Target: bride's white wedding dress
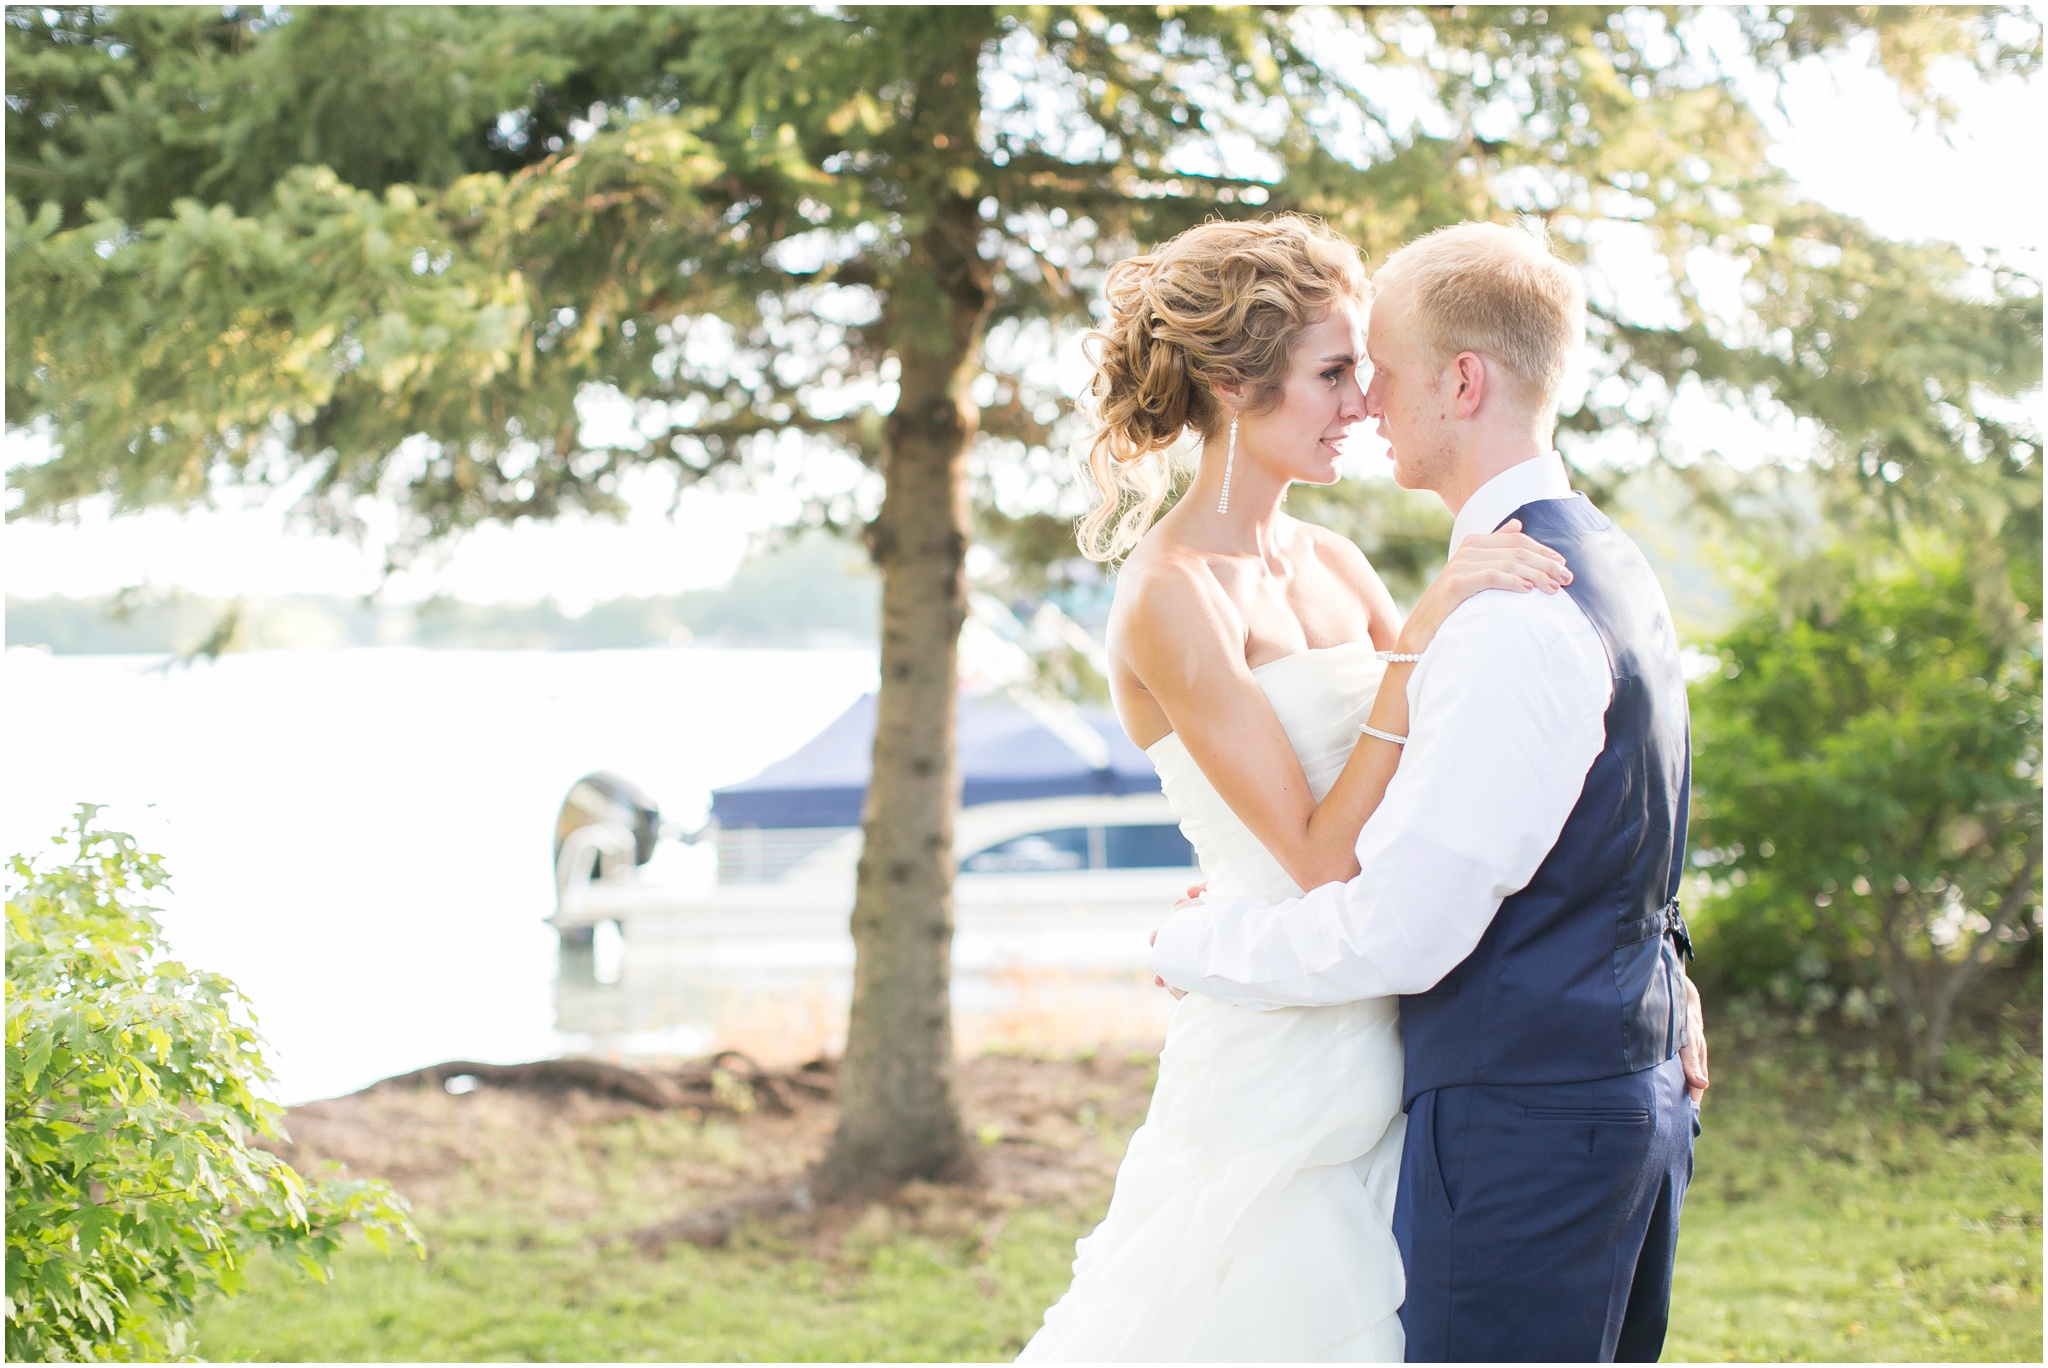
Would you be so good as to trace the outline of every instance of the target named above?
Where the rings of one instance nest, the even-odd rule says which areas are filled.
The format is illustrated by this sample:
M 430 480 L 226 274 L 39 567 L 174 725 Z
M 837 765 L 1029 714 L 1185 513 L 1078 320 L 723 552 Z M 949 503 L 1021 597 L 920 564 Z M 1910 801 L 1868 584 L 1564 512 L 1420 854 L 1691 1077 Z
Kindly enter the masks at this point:
M 1189 994 L 1173 1009 L 1146 1123 L 1132 1137 L 1105 1220 L 1077 1246 L 1073 1283 L 1020 1356 L 1021 1361 L 1160 1360 L 1401 1361 L 1405 1344 L 1396 1312 L 1404 1297 L 1403 1267 L 1390 1230 L 1405 1118 L 1400 1111 L 1402 1056 L 1395 999 L 1260 1012 Z M 1253 672 L 1281 721 L 1318 800 L 1329 790 L 1353 748 L 1383 670 L 1367 644 L 1313 650 L 1271 662 Z M 1221 799 L 1174 734 L 1148 748 L 1167 796 L 1198 856 L 1210 899 L 1299 896 L 1299 888 Z

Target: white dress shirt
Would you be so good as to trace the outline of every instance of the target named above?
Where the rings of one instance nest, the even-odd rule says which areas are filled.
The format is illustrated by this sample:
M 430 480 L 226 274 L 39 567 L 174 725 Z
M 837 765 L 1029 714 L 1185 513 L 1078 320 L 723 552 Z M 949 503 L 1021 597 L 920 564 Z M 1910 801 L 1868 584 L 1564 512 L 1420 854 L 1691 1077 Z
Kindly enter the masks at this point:
M 1606 651 L 1592 624 L 1566 592 L 1488 590 L 1470 598 L 1447 618 L 1408 680 L 1409 742 L 1384 799 L 1357 839 L 1358 876 L 1286 901 L 1259 899 L 1195 905 L 1172 914 L 1157 932 L 1153 971 L 1171 986 L 1250 1008 L 1330 1004 L 1427 991 L 1474 950 L 1505 897 L 1523 889 L 1555 843 L 1605 742 L 1604 717 L 1613 689 Z M 1506 469 L 1475 492 L 1455 517 L 1451 548 L 1473 533 L 1490 532 L 1524 503 L 1573 495 L 1560 457 L 1553 453 Z

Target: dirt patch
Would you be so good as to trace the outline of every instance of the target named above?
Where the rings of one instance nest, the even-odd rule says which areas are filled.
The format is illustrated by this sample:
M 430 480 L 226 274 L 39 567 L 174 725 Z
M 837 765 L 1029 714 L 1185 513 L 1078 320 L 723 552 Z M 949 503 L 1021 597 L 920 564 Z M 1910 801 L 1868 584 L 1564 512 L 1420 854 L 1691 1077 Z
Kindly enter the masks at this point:
M 800 1178 L 824 1151 L 836 1121 L 836 1105 L 818 1089 L 784 1089 L 785 1107 L 752 1104 L 745 1090 L 721 1094 L 721 1105 L 657 1107 L 574 1089 L 542 1092 L 490 1085 L 452 1094 L 438 1077 L 423 1077 L 292 1109 L 285 1118 L 291 1141 L 274 1148 L 303 1172 L 339 1165 L 350 1176 L 384 1178 L 409 1199 L 427 1223 L 474 1219 L 487 1210 L 549 1234 L 624 1235 Z M 949 1237 L 974 1229 L 991 1239 L 1003 1212 L 1021 1207 L 1100 1206 L 1131 1132 L 1142 1121 L 1156 1075 L 1156 1045 L 1060 1055 L 990 1054 L 961 1063 L 959 1077 L 967 1126 L 984 1149 L 988 1184 L 973 1191 L 914 1183 L 880 1206 L 777 1219 L 792 1234 L 802 1231 L 828 1253 L 849 1237 L 862 1241 L 886 1228 Z
M 1142 1122 L 1156 1077 L 1157 1046 L 1143 1049 L 1087 1052 L 1055 1059 L 1020 1055 L 987 1055 L 962 1065 L 962 1087 L 968 1122 L 986 1148 L 991 1191 L 1033 1206 L 1092 1196 L 1108 1188 L 1131 1132 Z

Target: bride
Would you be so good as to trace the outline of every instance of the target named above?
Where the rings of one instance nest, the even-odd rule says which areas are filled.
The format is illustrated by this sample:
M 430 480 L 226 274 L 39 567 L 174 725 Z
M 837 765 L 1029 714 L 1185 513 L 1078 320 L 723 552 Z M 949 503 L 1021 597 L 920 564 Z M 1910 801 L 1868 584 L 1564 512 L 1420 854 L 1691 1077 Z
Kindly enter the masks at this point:
M 1359 872 L 1352 847 L 1399 765 L 1411 663 L 1456 605 L 1484 588 L 1555 591 L 1570 578 L 1560 556 L 1513 530 L 1468 539 L 1404 621 L 1362 552 L 1343 538 L 1280 512 L 1289 482 L 1334 482 L 1342 439 L 1366 415 L 1359 375 L 1369 289 L 1356 250 L 1321 224 L 1285 215 L 1263 222 L 1205 224 L 1111 270 L 1089 397 L 1097 426 L 1087 460 L 1104 502 L 1081 524 L 1083 551 L 1100 560 L 1125 556 L 1110 624 L 1113 701 L 1128 735 L 1147 751 L 1199 860 L 1209 897 L 1282 897 Z M 1396 1000 L 1258 1012 L 1191 995 L 1173 1009 L 1148 1118 L 1131 1140 L 1105 1221 L 1077 1246 L 1073 1283 L 1023 1352 L 1022 1360 L 1401 1361 L 1403 1274 L 1390 1226 L 1404 1125 Z M 1165 453 L 1188 432 L 1202 439 L 1198 470 L 1182 499 L 1159 517 L 1171 481 Z

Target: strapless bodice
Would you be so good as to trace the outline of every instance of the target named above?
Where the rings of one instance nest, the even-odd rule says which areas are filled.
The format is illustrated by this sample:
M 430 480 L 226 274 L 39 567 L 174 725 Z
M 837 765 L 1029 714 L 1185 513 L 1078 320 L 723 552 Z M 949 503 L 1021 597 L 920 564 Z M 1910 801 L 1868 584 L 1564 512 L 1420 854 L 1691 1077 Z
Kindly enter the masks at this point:
M 1366 720 L 1385 668 L 1369 643 L 1349 643 L 1297 653 L 1256 668 L 1252 673 L 1273 708 L 1297 756 L 1314 797 L 1320 801 L 1334 783 L 1357 742 L 1359 724 Z M 1163 790 L 1197 856 L 1211 898 L 1298 896 L 1302 890 L 1221 798 L 1194 761 L 1176 732 L 1154 743 L 1146 752 L 1158 771 Z

